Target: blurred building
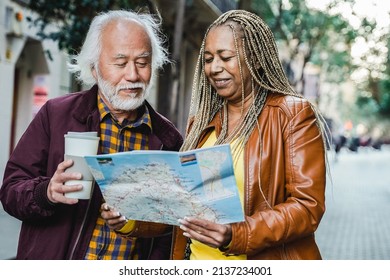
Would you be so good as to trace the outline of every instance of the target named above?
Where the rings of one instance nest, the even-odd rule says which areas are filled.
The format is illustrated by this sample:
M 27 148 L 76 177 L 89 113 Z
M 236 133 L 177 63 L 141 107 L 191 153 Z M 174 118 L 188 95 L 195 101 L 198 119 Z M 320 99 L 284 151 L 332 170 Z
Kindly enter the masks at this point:
M 26 17 L 36 18 L 26 7 L 28 0 L 21 1 L 1 0 L 0 5 L 0 83 L 2 94 L 2 108 L 0 112 L 0 129 L 2 133 L 0 140 L 0 174 L 2 178 L 6 161 L 18 140 L 36 113 L 47 99 L 63 94 L 68 91 L 70 83 L 70 77 L 66 70 L 66 55 L 58 50 L 56 43 L 48 40 L 42 41 L 36 36 L 37 30 L 31 27 Z M 49 50 L 52 60 L 47 56 Z

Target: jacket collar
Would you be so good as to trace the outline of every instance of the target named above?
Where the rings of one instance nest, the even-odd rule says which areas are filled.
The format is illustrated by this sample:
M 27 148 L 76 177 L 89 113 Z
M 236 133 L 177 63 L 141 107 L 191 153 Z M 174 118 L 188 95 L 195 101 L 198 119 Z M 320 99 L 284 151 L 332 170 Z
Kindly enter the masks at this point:
M 98 89 L 97 85 L 94 85 L 91 89 L 84 91 L 79 92 L 76 94 L 82 94 L 81 98 L 77 99 L 75 103 L 75 110 L 73 114 L 73 117 L 81 123 L 85 124 L 90 116 L 91 114 L 96 113 L 98 116 L 97 99 L 97 95 Z
M 203 135 L 211 130 L 215 130 L 217 136 L 219 135 L 222 129 L 221 114 L 220 112 L 217 112 L 213 118 L 210 122 L 204 129 L 201 134 Z M 195 119 L 195 115 L 194 117 L 193 115 L 189 121 L 189 125 L 188 128 L 187 133 L 190 131 L 192 126 Z

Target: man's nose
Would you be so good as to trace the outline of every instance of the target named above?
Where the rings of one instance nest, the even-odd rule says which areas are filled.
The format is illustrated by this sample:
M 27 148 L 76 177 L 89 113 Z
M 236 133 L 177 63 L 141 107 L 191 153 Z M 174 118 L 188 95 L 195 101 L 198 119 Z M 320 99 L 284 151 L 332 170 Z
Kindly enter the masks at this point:
M 128 63 L 126 67 L 125 66 L 125 71 L 124 76 L 125 80 L 130 81 L 137 81 L 138 79 L 138 71 L 136 65 L 135 67 L 135 63 Z

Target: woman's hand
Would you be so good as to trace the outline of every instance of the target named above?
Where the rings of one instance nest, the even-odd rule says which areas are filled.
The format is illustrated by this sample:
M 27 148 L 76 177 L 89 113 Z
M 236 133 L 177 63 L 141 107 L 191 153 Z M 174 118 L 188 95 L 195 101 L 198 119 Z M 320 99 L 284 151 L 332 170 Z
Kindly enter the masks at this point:
M 127 218 L 114 208 L 110 206 L 106 203 L 101 204 L 101 216 L 105 221 L 109 228 L 113 230 L 120 230 L 127 222 Z
M 183 235 L 189 238 L 194 239 L 209 246 L 214 248 L 218 248 L 223 246 L 227 246 L 231 241 L 232 235 L 231 225 L 227 224 L 217 224 L 206 220 L 195 218 L 187 217 L 179 220 L 180 228 L 184 231 Z

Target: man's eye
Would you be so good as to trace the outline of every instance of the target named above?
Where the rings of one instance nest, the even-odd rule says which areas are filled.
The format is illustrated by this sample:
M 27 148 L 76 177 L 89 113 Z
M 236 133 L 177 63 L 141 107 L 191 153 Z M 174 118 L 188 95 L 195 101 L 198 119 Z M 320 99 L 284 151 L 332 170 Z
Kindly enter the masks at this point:
M 126 65 L 126 63 L 116 63 L 115 66 L 120 67 L 125 67 Z
M 147 66 L 149 64 L 146 62 L 138 62 L 136 63 L 138 67 L 143 68 Z

